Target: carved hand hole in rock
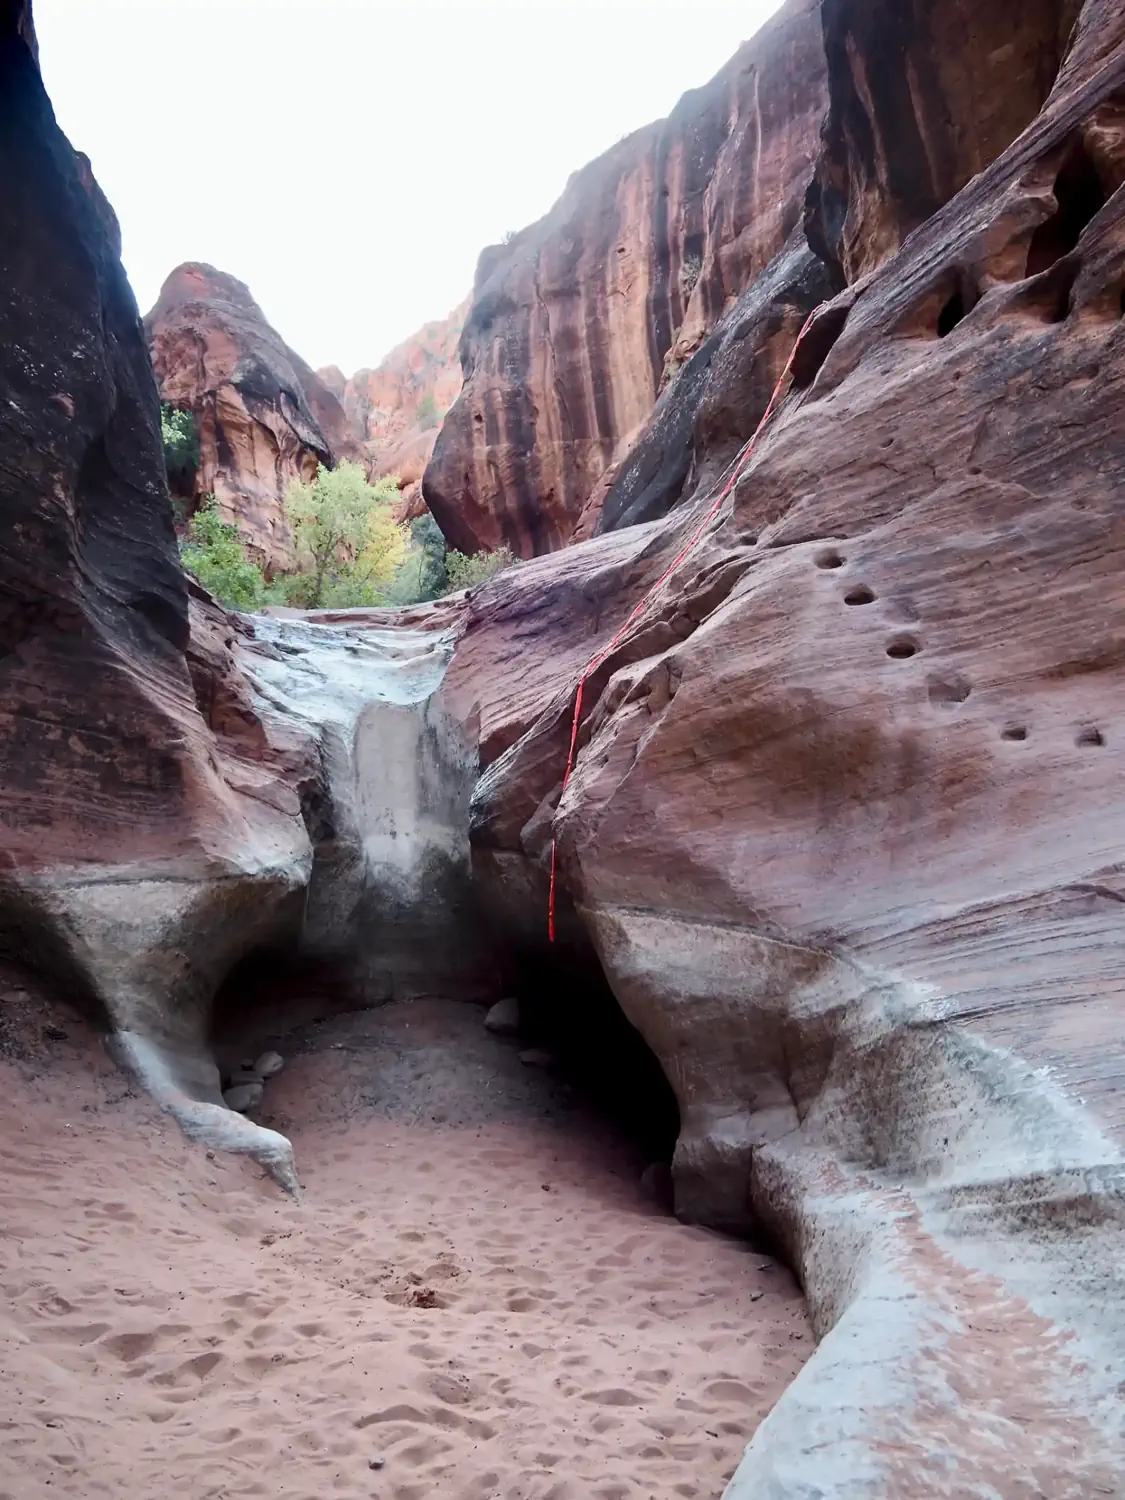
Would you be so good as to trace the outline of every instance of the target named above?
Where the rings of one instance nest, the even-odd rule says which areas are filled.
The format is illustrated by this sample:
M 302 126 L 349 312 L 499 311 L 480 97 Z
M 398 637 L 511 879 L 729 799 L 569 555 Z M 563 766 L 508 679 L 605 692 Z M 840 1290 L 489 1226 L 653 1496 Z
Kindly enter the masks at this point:
M 947 338 L 973 310 L 981 298 L 977 275 L 957 263 L 947 264 L 936 273 L 898 320 L 894 331 L 897 336 L 940 340 Z
M 938 316 L 937 333 L 939 338 L 943 338 L 949 335 L 963 319 L 966 314 L 965 300 L 959 288 L 944 304 Z
M 792 365 L 792 384 L 795 389 L 806 389 L 812 385 L 833 347 L 843 332 L 850 311 L 849 307 L 830 307 L 815 320 L 806 332 L 794 354 Z
M 929 700 L 932 705 L 942 708 L 951 708 L 967 700 L 971 692 L 971 685 L 968 679 L 959 673 L 935 675 L 928 678 L 927 685 Z
M 1011 742 L 1022 742 L 1027 740 L 1029 732 L 1025 724 L 1008 724 L 1001 730 L 1001 739 Z
M 920 648 L 920 644 L 916 637 L 905 635 L 901 635 L 891 639 L 886 648 L 886 655 L 895 660 L 906 660 L 915 656 Z
M 815 566 L 821 569 L 838 569 L 844 565 L 845 559 L 834 549 L 819 552 L 814 559 Z
M 1021 305 L 1035 312 L 1048 322 L 1055 323 L 1064 322 L 1071 310 L 1073 289 L 1081 267 L 1081 260 L 1077 257 L 1067 257 L 1058 261 L 1045 273 L 1031 283 L 1026 292 L 1020 299 Z
M 1106 742 L 1104 734 L 1095 726 L 1083 726 L 1077 734 L 1075 743 L 1080 747 L 1103 747 Z
M 844 596 L 844 604 L 851 606 L 857 606 L 869 604 L 875 601 L 876 595 L 867 585 L 857 585 L 849 590 Z
M 1035 232 L 1030 242 L 1025 275 L 1032 278 L 1048 269 L 1075 248 L 1084 230 L 1106 202 L 1106 193 L 1096 167 L 1087 152 L 1084 144 L 1079 138 L 1070 148 L 1056 178 L 1053 191 L 1057 206 L 1056 211 Z

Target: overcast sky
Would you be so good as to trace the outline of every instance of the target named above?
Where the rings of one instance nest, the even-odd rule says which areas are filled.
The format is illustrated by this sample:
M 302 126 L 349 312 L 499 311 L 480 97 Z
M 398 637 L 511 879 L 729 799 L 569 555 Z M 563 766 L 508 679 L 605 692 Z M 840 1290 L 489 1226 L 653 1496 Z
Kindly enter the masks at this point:
M 313 365 L 370 366 L 424 322 L 445 315 L 468 293 L 479 249 L 544 214 L 575 170 L 635 128 L 667 113 L 684 90 L 703 84 L 779 5 L 777 0 L 378 0 L 34 0 L 43 71 L 61 127 L 91 162 L 122 223 L 125 263 L 143 313 L 149 309 L 167 272 L 184 260 L 204 260 L 245 280 L 282 336 Z

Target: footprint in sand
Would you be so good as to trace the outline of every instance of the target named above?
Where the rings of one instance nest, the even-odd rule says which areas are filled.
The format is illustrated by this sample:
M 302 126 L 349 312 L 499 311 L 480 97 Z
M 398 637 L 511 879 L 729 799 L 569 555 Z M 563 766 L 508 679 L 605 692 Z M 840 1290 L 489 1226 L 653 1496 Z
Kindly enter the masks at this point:
M 426 1377 L 423 1383 L 431 1395 L 450 1405 L 464 1405 L 473 1399 L 474 1393 L 471 1383 L 466 1377 L 448 1374 L 443 1372 L 437 1372 Z
M 152 1384 L 167 1387 L 180 1387 L 204 1380 L 224 1362 L 225 1356 L 216 1350 L 189 1358 L 170 1370 L 164 1371 L 152 1377 Z

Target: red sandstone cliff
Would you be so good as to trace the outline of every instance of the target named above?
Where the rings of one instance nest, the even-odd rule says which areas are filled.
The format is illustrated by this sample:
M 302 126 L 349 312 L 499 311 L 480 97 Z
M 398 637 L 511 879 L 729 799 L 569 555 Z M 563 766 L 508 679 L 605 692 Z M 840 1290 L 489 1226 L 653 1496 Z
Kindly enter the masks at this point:
M 205 264 L 187 263 L 172 271 L 144 324 L 162 398 L 194 413 L 202 454 L 196 478 L 196 495 L 215 493 L 224 516 L 237 524 L 250 553 L 269 568 L 292 565 L 292 541 L 281 504 L 286 487 L 295 479 L 311 480 L 318 464 L 358 455 L 358 449 L 340 401 L 273 329 L 243 283 Z
M 660 398 L 635 453 L 636 488 L 606 495 L 605 534 L 510 570 L 463 598 L 413 612 L 289 622 L 238 623 L 186 586 L 177 564 L 141 331 L 107 226 L 0 0 L 0 239 L 12 277 L 0 287 L 0 456 L 7 477 L 0 558 L 0 932 L 4 950 L 70 998 L 100 1005 L 136 1069 L 195 1134 L 287 1167 L 284 1139 L 224 1110 L 206 1040 L 211 996 L 235 960 L 259 944 L 315 938 L 335 953 L 392 946 L 404 929 L 415 964 L 460 962 L 481 899 L 500 947 L 528 982 L 601 976 L 661 1062 L 681 1108 L 673 1177 L 682 1216 L 772 1233 L 800 1271 L 820 1347 L 751 1442 L 728 1496 L 1113 1496 L 1125 1467 L 1120 1421 L 1122 1192 L 1123 794 L 1125 647 L 1118 606 L 1125 555 L 1125 22 L 1111 0 L 1038 8 L 1000 4 L 988 90 L 951 88 L 944 109 L 922 109 L 921 59 L 941 78 L 977 80 L 980 59 L 955 67 L 978 8 L 953 0 L 916 5 L 888 56 L 866 0 L 824 0 L 829 115 L 804 242 L 797 224 Z M 808 305 L 826 296 L 775 421 L 707 533 L 586 684 L 573 777 L 561 791 L 578 674 L 653 586 L 704 512 L 715 470 L 747 429 Z M 979 126 L 980 142 L 922 180 L 909 142 L 921 137 L 929 159 Z M 551 836 L 558 837 L 559 944 L 545 942 Z M 679 481 L 662 485 L 659 457 L 687 452 Z M 437 884 L 425 864 L 437 843 L 453 851 Z M 417 782 L 429 798 L 388 830 Z M 934 201 L 920 223 L 908 196 L 924 187 Z M 460 930 L 423 925 L 459 909 Z
M 507 543 L 524 557 L 556 549 L 570 539 L 587 499 L 648 416 L 664 380 L 690 356 L 727 307 L 782 248 L 800 222 L 827 101 L 820 7 L 816 0 L 792 0 L 708 85 L 685 96 L 668 119 L 636 132 L 572 178 L 561 200 L 544 219 L 482 254 L 462 343 L 465 386 L 444 424 L 423 483 L 427 501 L 452 544 L 467 550 Z
M 420 494 L 421 479 L 433 450 L 443 417 L 456 400 L 462 385 L 459 344 L 468 305 L 467 299 L 445 319 L 432 321 L 398 346 L 375 369 L 361 369 L 348 379 L 334 365 L 316 372 L 325 386 L 339 399 L 347 415 L 354 438 L 360 446 L 370 476 L 397 475 L 402 481 L 407 514 L 420 514 L 424 508 Z
M 868 0 L 825 0 L 830 102 L 824 150 L 810 207 L 831 265 L 795 242 L 748 292 L 685 387 L 671 386 L 644 440 L 652 471 L 599 537 L 512 569 L 478 591 L 442 691 L 480 723 L 482 774 L 472 803 L 476 875 L 510 943 L 548 969 L 563 951 L 607 972 L 625 1012 L 663 1059 L 682 1111 L 674 1169 L 678 1212 L 769 1226 L 800 1265 L 818 1335 L 832 1334 L 750 1445 L 729 1500 L 790 1495 L 1114 1494 L 1124 1471 L 1120 1431 L 1099 1416 L 1117 1403 L 1117 1297 L 1085 1297 L 1120 1251 L 1124 962 L 1121 942 L 1125 644 L 1117 602 L 1125 559 L 1125 24 L 1119 4 L 976 7 L 953 0 L 885 8 L 897 45 L 889 54 Z M 772 342 L 791 347 L 818 276 L 848 276 L 813 326 L 780 409 L 745 474 L 698 544 L 585 685 L 574 772 L 562 792 L 577 679 L 703 519 L 717 469 L 762 408 L 755 369 Z M 685 395 L 688 462 L 676 493 L 659 495 L 658 447 L 671 451 Z M 559 942 L 552 951 L 543 930 L 553 835 L 558 840 Z M 920 174 L 918 140 L 943 171 Z M 968 36 L 990 50 L 961 62 Z

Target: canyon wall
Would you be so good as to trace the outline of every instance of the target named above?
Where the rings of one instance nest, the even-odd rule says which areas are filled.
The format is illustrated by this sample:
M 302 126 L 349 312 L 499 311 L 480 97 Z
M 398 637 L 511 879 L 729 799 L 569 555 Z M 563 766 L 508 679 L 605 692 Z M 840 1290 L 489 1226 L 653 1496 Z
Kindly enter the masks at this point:
M 155 1026 L 199 1042 L 212 989 L 232 959 L 271 931 L 287 898 L 299 890 L 305 860 L 297 794 L 286 787 L 282 801 L 257 794 L 271 782 L 273 757 L 240 676 L 212 673 L 191 623 L 191 591 L 179 564 L 160 443 L 157 396 L 138 311 L 119 259 L 116 225 L 88 169 L 56 126 L 26 34 L 12 24 L 10 7 L 0 13 L 0 184 L 8 211 L 0 241 L 4 269 L 0 309 L 0 452 L 5 481 L 0 599 L 0 784 L 0 949 L 6 959 L 59 986 L 72 1002 L 113 1020 L 122 1045 Z M 214 662 L 229 654 L 236 626 L 216 612 Z M 263 1137 L 262 1152 L 284 1162 L 288 1143 Z M 205 720 L 198 693 L 210 681 L 211 712 Z M 206 1108 L 224 1117 L 216 1091 Z
M 850 282 L 884 261 L 911 233 L 1006 148 L 1035 116 L 1054 83 L 1080 9 L 1079 0 L 1030 0 L 1026 3 L 951 4 L 929 0 L 906 6 L 883 0 L 859 8 L 849 0 L 829 0 L 823 6 L 824 42 L 831 83 L 832 105 L 809 198 L 806 225 L 811 245 L 828 261 L 837 262 Z
M 591 498 L 577 532 L 581 536 L 651 519 L 707 488 L 740 451 L 764 413 L 776 380 L 807 314 L 849 283 L 858 283 L 893 254 L 906 238 L 1007 147 L 1032 120 L 1052 89 L 1075 18 L 1075 5 L 1049 0 L 1037 5 L 956 6 L 931 0 L 908 11 L 896 6 L 886 12 L 837 2 L 822 7 L 830 100 L 822 132 L 823 148 L 809 179 L 803 219 L 778 255 L 750 282 L 661 396 L 624 457 Z M 817 325 L 798 362 L 797 381 L 805 382 L 804 364 L 812 347 L 836 336 L 840 309 Z
M 1116 600 L 1125 529 L 1122 507 L 1125 243 L 1125 29 L 1118 6 L 1007 7 L 989 45 L 994 92 L 950 89 L 944 110 L 911 84 L 911 58 L 928 56 L 932 79 L 974 79 L 981 58 L 959 66 L 966 8 L 937 0 L 899 15 L 893 56 L 862 5 L 824 4 L 825 37 L 846 38 L 847 68 L 829 67 L 829 115 L 808 209 L 825 254 L 794 239 L 668 389 L 642 439 L 652 460 L 647 482 L 606 497 L 601 535 L 502 575 L 477 593 L 440 695 L 479 720 L 482 770 L 471 808 L 475 876 L 497 931 L 527 967 L 600 968 L 674 1084 L 682 1118 L 673 1169 L 678 1213 L 732 1229 L 772 1231 L 800 1268 L 821 1346 L 750 1445 L 728 1500 L 808 1494 L 923 1496 L 1115 1494 L 1125 1457 L 1115 1380 L 1125 1343 L 1125 1304 L 1115 1272 L 1122 1232 L 1121 900 L 1122 641 Z M 807 310 L 826 298 L 800 349 L 784 402 L 726 503 L 584 686 L 574 774 L 562 793 L 577 681 L 708 515 L 715 482 L 769 396 L 754 366 L 792 347 Z M 929 177 L 930 210 L 911 222 L 894 153 L 920 136 L 949 172 Z M 659 456 L 678 440 L 689 448 L 683 479 L 659 491 Z M 558 839 L 559 942 L 545 932 L 552 839 Z M 838 171 L 839 140 L 881 139 Z M 974 99 L 981 109 L 975 162 L 968 148 Z
M 205 264 L 185 263 L 170 274 L 144 324 L 162 399 L 192 412 L 200 442 L 200 461 L 195 480 L 195 495 L 215 494 L 224 519 L 237 524 L 250 556 L 270 570 L 293 568 L 292 539 L 282 504 L 285 490 L 293 480 L 311 481 L 320 462 L 330 466 L 341 458 L 359 458 L 360 450 L 338 398 L 276 333 L 242 282 Z
M 465 387 L 443 424 L 424 482 L 426 500 L 451 544 L 467 552 L 506 543 L 523 558 L 557 549 L 570 540 L 587 504 L 648 416 L 663 382 L 691 356 L 728 306 L 779 252 L 800 222 L 827 100 L 820 8 L 814 0 L 791 0 L 708 86 L 686 95 L 669 118 L 635 133 L 572 177 L 561 200 L 544 219 L 482 254 L 461 347 Z
M 313 372 L 273 329 L 243 283 L 209 266 L 188 262 L 171 273 L 144 324 L 162 399 L 193 414 L 200 443 L 200 462 L 194 478 L 194 500 L 213 492 L 225 519 L 236 524 L 250 556 L 269 571 L 293 569 L 292 537 L 284 513 L 283 496 L 291 481 L 311 481 L 318 465 L 348 459 L 361 463 L 370 478 L 396 474 L 402 481 L 404 517 L 424 514 L 420 483 L 443 417 L 461 389 L 461 371 L 457 352 L 466 307 L 428 324 L 398 347 L 375 369 L 363 369 L 349 379 L 335 366 Z
M 88 167 L 57 128 L 20 12 L 0 7 L 0 187 L 10 211 L 1 233 L 0 462 L 5 478 L 0 596 L 0 958 L 34 985 L 50 985 L 103 1022 L 114 1049 L 194 1136 L 256 1155 L 289 1187 L 296 1187 L 289 1142 L 225 1109 L 207 1039 L 211 998 L 230 967 L 256 948 L 299 943 L 352 969 L 352 982 L 372 1000 L 429 989 L 481 988 L 480 919 L 468 912 L 467 800 L 477 762 L 426 702 L 452 645 L 438 618 L 418 640 L 406 635 L 372 652 L 346 634 L 335 657 L 344 670 L 327 694 L 299 672 L 305 641 L 256 642 L 256 665 L 238 665 L 239 644 L 255 641 L 255 626 L 224 612 L 181 571 L 161 447 L 158 398 L 140 316 L 120 261 L 115 221 Z M 219 281 L 204 304 L 188 299 L 181 326 L 198 328 L 202 374 L 218 369 L 216 411 L 271 409 L 319 445 L 324 427 L 274 347 L 247 359 L 223 341 L 228 307 L 243 325 L 255 316 L 237 283 Z M 398 742 L 393 787 L 379 781 L 381 745 Z M 172 342 L 177 303 L 170 297 L 165 333 Z M 444 954 L 457 970 L 435 978 Z M 361 927 L 372 940 L 360 950 L 353 941 Z
M 426 511 L 421 496 L 421 479 L 431 456 L 442 419 L 459 395 L 462 379 L 458 349 L 468 306 L 467 300 L 444 319 L 431 321 L 393 350 L 376 368 L 359 370 L 349 379 L 335 366 L 319 370 L 316 374 L 341 402 L 371 478 L 394 475 L 401 479 L 405 514 L 413 517 Z
M 290 1143 L 223 1108 L 205 1025 L 214 988 L 247 952 L 282 943 L 350 960 L 362 995 L 495 990 L 499 974 L 602 976 L 676 1090 L 682 1127 L 671 1170 L 682 1218 L 775 1238 L 800 1272 L 820 1346 L 751 1442 L 728 1499 L 1114 1495 L 1125 1471 L 1122 1090 L 1122 760 L 1125 405 L 1125 21 L 1111 0 L 1009 9 L 1005 42 L 982 21 L 996 90 L 1012 65 L 1011 113 L 986 89 L 978 173 L 965 143 L 926 179 L 936 206 L 916 224 L 892 158 L 911 130 L 882 104 L 890 90 L 937 162 L 942 129 L 964 135 L 971 98 L 934 110 L 933 80 L 955 79 L 969 8 L 954 0 L 898 8 L 892 54 L 861 0 L 824 0 L 778 18 L 843 47 L 823 62 L 824 157 L 807 163 L 808 213 L 779 229 L 658 402 L 635 419 L 654 468 L 584 521 L 598 535 L 506 571 L 466 596 L 405 612 L 349 612 L 259 625 L 225 614 L 179 573 L 144 342 L 103 203 L 53 121 L 16 10 L 0 5 L 0 184 L 4 189 L 0 442 L 8 488 L 2 561 L 0 948 L 30 976 L 100 1010 L 121 1054 L 195 1137 L 254 1154 L 295 1189 Z M 709 521 L 714 480 L 747 430 L 809 307 L 819 304 L 778 410 L 732 491 Z M 527 397 L 518 310 L 496 300 L 496 371 L 507 348 L 515 384 L 491 385 L 494 434 Z M 525 550 L 564 533 L 549 487 L 542 516 L 500 505 L 482 516 L 519 527 Z M 562 791 L 578 683 L 591 656 L 621 633 L 583 688 L 574 773 Z M 558 942 L 546 941 L 552 841 L 558 840 Z M 646 342 L 637 389 L 661 378 Z M 661 443 L 684 473 L 659 485 Z M 472 316 L 465 401 L 474 401 Z

